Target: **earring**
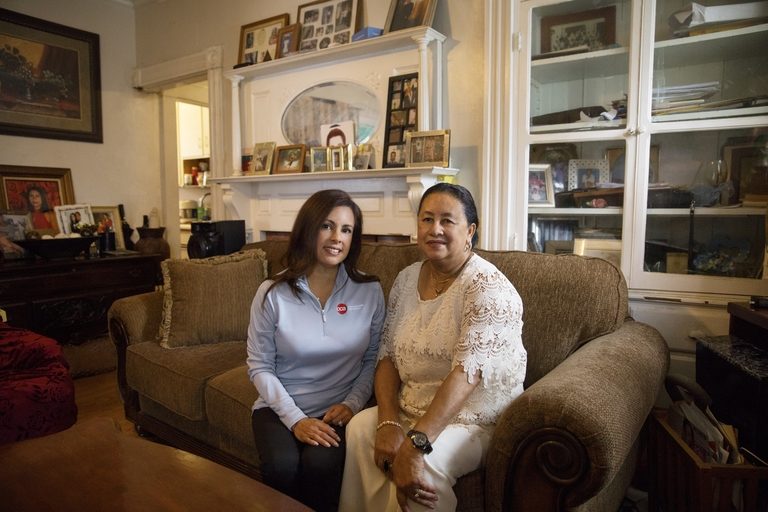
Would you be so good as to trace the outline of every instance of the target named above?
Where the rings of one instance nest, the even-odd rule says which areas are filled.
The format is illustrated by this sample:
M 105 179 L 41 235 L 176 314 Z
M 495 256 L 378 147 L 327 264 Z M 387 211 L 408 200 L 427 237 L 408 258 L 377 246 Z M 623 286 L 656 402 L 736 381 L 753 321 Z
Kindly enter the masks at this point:
M 468 240 L 465 245 L 465 252 L 471 251 L 472 247 L 471 241 Z

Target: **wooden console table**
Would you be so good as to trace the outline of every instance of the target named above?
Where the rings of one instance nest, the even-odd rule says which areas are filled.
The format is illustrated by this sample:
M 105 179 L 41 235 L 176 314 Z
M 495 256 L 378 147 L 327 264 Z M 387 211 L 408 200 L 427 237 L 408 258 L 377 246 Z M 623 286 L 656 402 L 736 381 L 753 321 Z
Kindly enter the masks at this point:
M 107 313 L 112 303 L 118 298 L 153 291 L 159 283 L 159 255 L 129 255 L 87 259 L 37 260 L 7 260 L 0 264 L 0 307 L 7 312 L 8 323 L 14 326 L 26 328 L 50 337 L 62 344 L 78 344 L 84 341 L 107 333 Z

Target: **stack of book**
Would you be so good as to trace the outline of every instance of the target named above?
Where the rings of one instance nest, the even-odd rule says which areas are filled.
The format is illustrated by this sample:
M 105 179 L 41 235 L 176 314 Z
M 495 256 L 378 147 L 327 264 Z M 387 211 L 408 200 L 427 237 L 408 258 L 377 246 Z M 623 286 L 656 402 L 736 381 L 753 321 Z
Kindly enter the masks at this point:
M 672 14 L 668 20 L 673 37 L 685 37 L 726 30 L 731 30 L 761 23 L 768 21 L 768 1 L 712 6 L 706 6 L 694 3 Z

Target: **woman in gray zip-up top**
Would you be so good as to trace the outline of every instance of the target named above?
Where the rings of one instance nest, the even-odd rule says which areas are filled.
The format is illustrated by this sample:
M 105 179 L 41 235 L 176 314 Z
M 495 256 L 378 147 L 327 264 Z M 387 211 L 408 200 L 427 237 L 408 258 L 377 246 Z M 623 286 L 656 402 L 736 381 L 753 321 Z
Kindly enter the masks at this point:
M 336 510 L 345 458 L 345 427 L 354 414 L 362 410 L 371 395 L 379 339 L 385 316 L 385 304 L 382 289 L 377 277 L 364 274 L 355 267 L 361 250 L 362 215 L 358 206 L 345 191 L 324 190 L 314 193 L 302 206 L 294 223 L 285 257 L 287 269 L 260 285 L 252 304 L 247 346 L 248 375 L 260 395 L 253 405 L 252 426 L 261 462 L 260 469 L 265 483 L 319 511 Z

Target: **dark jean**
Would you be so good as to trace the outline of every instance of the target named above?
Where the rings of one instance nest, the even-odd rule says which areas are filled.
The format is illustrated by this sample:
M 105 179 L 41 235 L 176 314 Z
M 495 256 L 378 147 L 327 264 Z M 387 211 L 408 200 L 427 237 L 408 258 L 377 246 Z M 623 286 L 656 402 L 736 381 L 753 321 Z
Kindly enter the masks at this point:
M 299 441 L 270 408 L 266 407 L 254 411 L 252 415 L 252 426 L 256 446 L 260 459 L 260 469 L 264 483 L 318 511 L 337 511 L 346 452 L 345 427 L 333 426 L 341 440 L 338 447 L 311 446 Z

